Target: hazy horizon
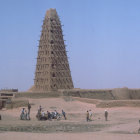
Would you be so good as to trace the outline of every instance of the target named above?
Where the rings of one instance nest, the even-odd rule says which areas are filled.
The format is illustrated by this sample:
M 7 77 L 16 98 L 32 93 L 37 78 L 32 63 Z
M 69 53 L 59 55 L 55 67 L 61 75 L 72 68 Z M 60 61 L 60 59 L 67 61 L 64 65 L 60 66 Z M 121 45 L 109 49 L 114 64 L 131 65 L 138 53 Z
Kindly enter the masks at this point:
M 42 28 L 41 27 L 47 10 L 51 8 L 55 8 L 61 20 L 64 37 L 65 42 L 68 53 L 70 68 L 73 81 L 75 88 L 90 89 L 95 89 L 118 88 L 124 87 L 133 88 L 140 88 L 140 40 L 140 7 L 139 9 L 140 1 L 138 0 L 88 0 L 84 1 L 78 0 L 72 0 L 68 1 L 62 0 L 29 0 L 20 1 L 18 0 L 7 0 L 3 1 L 0 1 L 0 15 L 1 19 L 0 26 L 0 66 L 1 64 L 0 73 L 0 89 L 8 88 L 17 88 L 21 91 L 26 91 L 34 84 L 34 77 L 38 47 L 40 36 Z

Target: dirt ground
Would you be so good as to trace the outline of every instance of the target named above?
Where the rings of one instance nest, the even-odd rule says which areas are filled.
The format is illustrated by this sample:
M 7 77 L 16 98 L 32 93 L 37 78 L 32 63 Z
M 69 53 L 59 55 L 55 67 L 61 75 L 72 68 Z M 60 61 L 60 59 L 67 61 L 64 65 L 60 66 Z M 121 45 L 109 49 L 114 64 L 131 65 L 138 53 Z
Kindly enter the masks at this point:
M 20 120 L 19 118 L 21 111 L 22 107 L 11 109 L 5 110 L 1 110 L 0 113 L 2 116 L 2 120 L 0 120 L 0 140 L 23 140 L 27 139 L 34 140 L 42 140 L 46 139 L 53 140 L 66 140 L 64 139 L 71 140 L 82 140 L 86 139 L 91 140 L 102 140 L 100 139 L 109 140 L 136 140 L 140 139 L 140 134 L 138 134 L 138 130 L 140 126 L 139 122 L 140 118 L 140 107 L 132 107 L 130 103 L 128 107 L 116 107 L 104 108 L 97 108 L 95 105 L 101 101 L 93 99 L 90 99 L 90 103 L 86 98 L 81 100 L 77 98 L 51 98 L 31 99 L 30 97 L 29 101 L 32 105 L 31 112 L 31 121 Z M 42 106 L 44 111 L 52 111 L 56 110 L 61 113 L 62 108 L 66 112 L 67 120 L 63 118 L 59 121 L 55 120 L 49 121 L 38 121 L 35 116 L 36 116 L 37 110 L 40 105 Z M 91 109 L 93 113 L 92 121 L 86 123 L 86 111 Z M 107 109 L 109 113 L 108 121 L 105 121 L 104 114 L 104 109 Z M 27 98 L 22 98 L 22 100 L 27 100 Z M 127 101 L 130 102 L 132 101 Z

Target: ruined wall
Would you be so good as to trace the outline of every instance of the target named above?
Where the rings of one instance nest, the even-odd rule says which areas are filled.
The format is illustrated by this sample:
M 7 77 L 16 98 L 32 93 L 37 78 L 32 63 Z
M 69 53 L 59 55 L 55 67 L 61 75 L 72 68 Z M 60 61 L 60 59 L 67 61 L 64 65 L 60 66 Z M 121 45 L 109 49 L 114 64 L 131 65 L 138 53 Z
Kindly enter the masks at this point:
M 114 89 L 105 89 L 99 90 L 101 89 L 93 90 L 85 90 L 81 89 L 71 90 L 63 90 L 63 95 L 66 96 L 71 96 L 85 98 L 97 99 L 106 100 L 121 100 L 136 99 L 140 99 L 140 89 L 136 89 L 120 88 L 116 88 Z
M 130 89 L 129 92 L 129 98 L 132 99 L 140 99 L 140 89 Z
M 85 98 L 93 99 L 110 100 L 128 100 L 130 99 L 135 100 L 139 100 L 140 98 L 140 89 L 136 89 L 120 88 L 117 88 L 113 89 L 89 89 L 91 90 L 85 89 L 70 89 L 54 91 L 40 92 L 26 92 L 16 93 L 15 96 L 16 98 L 20 97 L 37 98 L 41 98 L 56 97 L 60 97 L 64 96 Z
M 115 98 L 112 96 L 112 90 L 102 90 L 96 89 L 98 90 L 89 90 L 78 89 L 74 90 L 63 90 L 63 96 L 69 96 L 78 97 L 85 98 L 96 99 L 111 100 Z

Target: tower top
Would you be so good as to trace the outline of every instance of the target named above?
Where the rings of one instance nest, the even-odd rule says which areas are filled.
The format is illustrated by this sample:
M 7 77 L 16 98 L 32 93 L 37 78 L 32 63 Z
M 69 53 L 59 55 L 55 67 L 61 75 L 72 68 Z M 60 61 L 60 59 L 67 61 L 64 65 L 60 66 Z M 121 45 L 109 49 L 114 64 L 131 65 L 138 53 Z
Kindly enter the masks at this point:
M 51 9 L 47 10 L 45 18 L 54 18 L 58 17 L 56 10 L 56 9 L 49 8 Z

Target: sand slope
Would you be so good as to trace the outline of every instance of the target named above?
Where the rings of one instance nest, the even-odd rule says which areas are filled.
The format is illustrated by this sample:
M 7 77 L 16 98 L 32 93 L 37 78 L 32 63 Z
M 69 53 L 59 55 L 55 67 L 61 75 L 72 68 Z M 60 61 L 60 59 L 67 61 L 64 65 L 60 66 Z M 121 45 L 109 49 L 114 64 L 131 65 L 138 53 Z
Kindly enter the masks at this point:
M 87 139 L 101 140 L 102 139 L 109 140 L 111 139 L 116 140 L 120 139 L 121 140 L 136 140 L 140 138 L 140 134 L 138 134 L 139 123 L 138 122 L 140 118 L 140 114 L 139 107 L 131 107 L 131 105 L 126 107 L 116 107 L 108 108 L 109 116 L 109 120 L 107 121 L 104 120 L 104 111 L 106 108 L 97 108 L 96 105 L 103 101 L 93 99 L 89 100 L 90 99 L 81 100 L 77 98 L 67 97 L 61 98 L 48 98 L 34 99 L 30 98 L 29 101 L 32 105 L 31 112 L 31 121 L 23 121 L 19 119 L 20 112 L 23 107 L 16 108 L 9 110 L 0 111 L 1 116 L 2 114 L 2 119 L 0 122 L 0 129 L 1 131 L 0 136 L 0 140 L 17 140 L 21 139 L 22 140 L 30 138 L 30 140 L 43 140 L 44 138 L 52 140 L 57 140 L 62 139 L 73 140 L 78 139 L 82 140 Z M 62 119 L 59 121 L 55 120 L 51 121 L 38 121 L 35 116 L 37 112 L 37 109 L 41 104 L 44 110 L 54 111 L 56 109 L 59 113 L 63 108 L 67 114 L 67 120 Z M 86 111 L 90 109 L 93 111 L 93 121 L 89 122 L 86 122 Z M 22 98 L 22 100 L 27 100 L 27 98 Z M 6 134 L 5 131 L 10 131 Z

